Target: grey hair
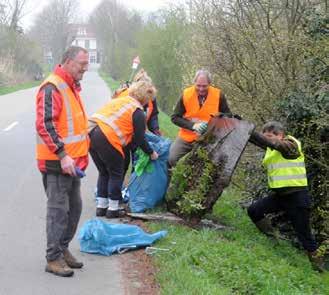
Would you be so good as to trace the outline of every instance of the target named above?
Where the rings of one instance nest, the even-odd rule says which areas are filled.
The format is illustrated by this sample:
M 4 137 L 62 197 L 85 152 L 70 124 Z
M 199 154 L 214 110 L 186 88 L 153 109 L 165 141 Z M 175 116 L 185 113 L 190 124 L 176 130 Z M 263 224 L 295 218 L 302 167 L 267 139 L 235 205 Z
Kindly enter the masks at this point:
M 194 78 L 193 82 L 195 83 L 199 76 L 205 76 L 207 79 L 209 84 L 213 83 L 212 82 L 212 78 L 211 75 L 209 71 L 204 69 L 201 69 L 197 71 Z
M 78 46 L 69 46 L 71 47 L 67 48 L 63 54 L 62 58 L 62 62 L 61 63 L 63 64 L 69 59 L 73 60 L 78 54 L 80 52 L 88 53 L 88 52 L 85 48 Z
M 285 133 L 285 129 L 282 123 L 275 121 L 270 121 L 263 125 L 262 131 L 263 133 L 267 132 L 274 133 L 276 135 L 278 135 L 280 133 Z

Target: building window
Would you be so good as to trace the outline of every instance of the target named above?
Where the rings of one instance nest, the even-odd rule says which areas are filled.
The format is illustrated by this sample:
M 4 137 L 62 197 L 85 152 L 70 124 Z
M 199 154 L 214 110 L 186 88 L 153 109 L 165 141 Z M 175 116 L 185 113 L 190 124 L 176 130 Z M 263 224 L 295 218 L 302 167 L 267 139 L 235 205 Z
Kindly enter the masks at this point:
M 90 41 L 90 49 L 95 50 L 97 49 L 96 42 L 96 40 L 92 39 Z
M 92 53 L 90 55 L 90 62 L 91 64 L 95 64 L 97 62 L 96 59 L 96 54 Z
M 89 49 L 90 47 L 90 40 L 85 40 L 85 47 L 84 45 L 85 49 Z
M 84 28 L 78 28 L 77 36 L 78 35 L 82 36 L 86 35 L 86 29 Z

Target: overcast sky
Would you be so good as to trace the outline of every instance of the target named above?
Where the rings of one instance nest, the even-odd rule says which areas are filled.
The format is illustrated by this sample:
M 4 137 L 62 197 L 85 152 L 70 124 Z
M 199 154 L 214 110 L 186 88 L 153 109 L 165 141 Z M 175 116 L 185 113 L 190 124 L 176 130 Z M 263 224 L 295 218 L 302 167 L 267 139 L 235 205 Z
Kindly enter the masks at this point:
M 122 3 L 127 7 L 141 11 L 146 11 L 148 12 L 156 10 L 160 8 L 172 0 L 118 0 Z M 26 28 L 30 27 L 32 25 L 34 17 L 51 1 L 43 0 L 27 0 L 28 4 L 26 15 L 23 19 L 22 22 L 23 27 Z M 82 17 L 86 18 L 91 11 L 102 1 L 100 0 L 79 0 L 81 11 Z

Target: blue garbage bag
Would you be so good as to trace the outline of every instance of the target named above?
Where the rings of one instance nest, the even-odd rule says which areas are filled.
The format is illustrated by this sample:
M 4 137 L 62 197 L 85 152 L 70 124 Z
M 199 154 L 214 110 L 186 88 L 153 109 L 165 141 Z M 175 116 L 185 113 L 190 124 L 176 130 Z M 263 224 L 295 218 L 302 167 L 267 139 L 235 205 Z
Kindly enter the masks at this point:
M 138 176 L 135 172 L 132 173 L 127 188 L 127 193 L 129 196 L 129 206 L 132 213 L 140 213 L 148 209 L 154 208 L 159 203 L 163 200 L 167 189 L 168 181 L 167 161 L 168 159 L 171 142 L 169 139 L 149 133 L 146 133 L 145 137 L 152 149 L 158 153 L 159 157 L 156 161 L 152 161 L 153 168 L 151 172 L 145 171 L 142 175 Z
M 161 231 L 151 234 L 146 233 L 139 227 L 135 225 L 121 224 L 112 224 L 104 221 L 98 218 L 94 218 L 85 222 L 79 233 L 80 251 L 83 252 L 108 256 L 112 255 L 114 253 L 120 253 L 130 249 L 136 249 L 142 247 L 149 246 L 157 240 L 167 235 L 167 231 Z

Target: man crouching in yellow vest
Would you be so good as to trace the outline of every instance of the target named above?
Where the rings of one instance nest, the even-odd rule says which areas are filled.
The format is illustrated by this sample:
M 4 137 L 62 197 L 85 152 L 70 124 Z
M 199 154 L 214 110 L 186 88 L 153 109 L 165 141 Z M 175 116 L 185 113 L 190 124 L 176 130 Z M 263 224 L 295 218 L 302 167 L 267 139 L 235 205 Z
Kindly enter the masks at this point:
M 263 160 L 263 164 L 267 172 L 268 184 L 271 191 L 270 195 L 253 203 L 248 209 L 248 214 L 259 230 L 269 235 L 274 235 L 274 230 L 269 220 L 265 218 L 266 214 L 284 211 L 290 220 L 298 238 L 307 252 L 310 260 L 314 268 L 321 272 L 325 270 L 323 259 L 317 255 L 317 244 L 311 232 L 310 223 L 310 201 L 304 157 L 300 142 L 295 138 L 289 135 L 285 135 L 284 126 L 280 123 L 275 121 L 266 123 L 263 127 L 262 134 L 255 132 L 252 135 L 250 141 L 260 147 L 266 149 L 266 153 Z

